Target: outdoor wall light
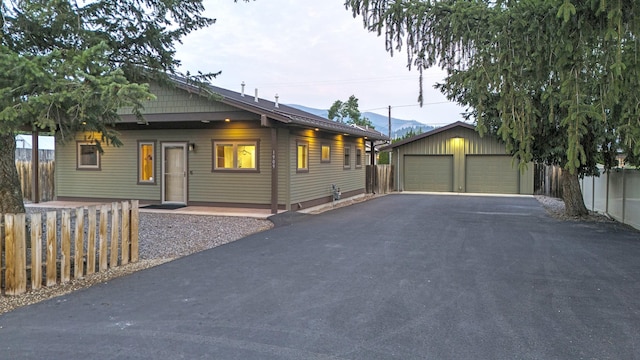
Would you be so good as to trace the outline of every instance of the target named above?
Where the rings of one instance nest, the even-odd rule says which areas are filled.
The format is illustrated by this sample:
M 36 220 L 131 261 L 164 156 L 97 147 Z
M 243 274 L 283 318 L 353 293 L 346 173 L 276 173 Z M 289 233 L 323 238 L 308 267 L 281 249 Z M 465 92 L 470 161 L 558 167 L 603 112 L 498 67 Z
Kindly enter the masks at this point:
M 189 143 L 188 148 L 189 152 L 191 152 L 195 151 L 196 147 L 195 143 Z

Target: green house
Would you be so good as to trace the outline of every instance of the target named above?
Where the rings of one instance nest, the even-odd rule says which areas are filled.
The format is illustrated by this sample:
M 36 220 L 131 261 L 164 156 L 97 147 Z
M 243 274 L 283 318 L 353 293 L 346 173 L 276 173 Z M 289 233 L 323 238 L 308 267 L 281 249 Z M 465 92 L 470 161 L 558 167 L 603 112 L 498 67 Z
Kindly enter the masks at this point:
M 180 79 L 174 79 L 175 87 L 162 87 L 151 83 L 151 90 L 158 98 L 145 104 L 145 123 L 140 123 L 123 108 L 120 122 L 115 126 L 124 145 L 120 147 L 104 147 L 104 153 L 98 152 L 91 133 L 76 133 L 75 140 L 56 145 L 56 199 L 64 201 L 110 201 L 122 199 L 138 199 L 144 204 L 178 204 L 204 206 L 267 208 L 274 213 L 280 210 L 297 210 L 333 201 L 334 188 L 340 188 L 342 199 L 365 193 L 365 143 L 387 138 L 373 129 L 364 129 L 333 121 L 281 104 L 245 94 L 211 86 L 207 90 L 215 95 L 204 96 L 201 89 Z

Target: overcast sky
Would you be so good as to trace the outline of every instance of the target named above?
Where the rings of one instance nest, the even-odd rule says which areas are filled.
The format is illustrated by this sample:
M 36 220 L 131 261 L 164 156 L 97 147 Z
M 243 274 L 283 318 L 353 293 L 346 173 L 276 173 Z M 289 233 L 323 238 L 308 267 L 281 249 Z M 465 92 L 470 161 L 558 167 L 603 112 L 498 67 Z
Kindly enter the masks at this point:
M 396 53 L 393 58 L 385 51 L 384 39 L 366 31 L 363 27 L 361 18 L 354 18 L 345 8 L 342 0 L 258 0 L 247 3 L 230 0 L 205 0 L 206 15 L 218 19 L 214 25 L 186 36 L 183 44 L 177 46 L 177 58 L 182 61 L 182 71 L 222 72 L 212 84 L 231 90 L 240 91 L 240 85 L 244 80 L 247 93 L 253 95 L 256 87 L 261 98 L 273 100 L 277 93 L 281 103 L 302 105 L 315 108 L 328 109 L 335 100 L 347 100 L 353 93 L 358 99 L 361 112 L 370 111 L 387 115 L 387 106 L 392 105 L 392 117 L 410 120 L 414 119 L 432 125 L 445 125 L 462 119 L 460 113 L 464 110 L 451 102 L 431 86 L 443 78 L 443 72 L 434 69 L 425 73 L 425 105 L 421 109 L 418 105 L 418 71 L 408 71 L 406 52 Z

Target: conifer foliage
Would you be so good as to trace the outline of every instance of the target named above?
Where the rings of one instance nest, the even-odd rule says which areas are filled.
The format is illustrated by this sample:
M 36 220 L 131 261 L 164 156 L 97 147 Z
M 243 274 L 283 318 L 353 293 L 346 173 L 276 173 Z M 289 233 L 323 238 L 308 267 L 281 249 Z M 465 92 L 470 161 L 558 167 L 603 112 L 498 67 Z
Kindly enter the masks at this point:
M 438 87 L 448 98 L 466 106 L 469 118 L 474 120 L 480 133 L 495 133 L 505 141 L 509 150 L 519 159 L 522 167 L 531 160 L 563 166 L 570 176 L 565 176 L 565 202 L 568 215 L 580 215 L 586 213 L 579 189 L 578 176 L 597 173 L 596 163 L 604 164 L 607 170 L 615 165 L 615 155 L 621 151 L 626 154 L 628 162 L 637 164 L 640 157 L 640 40 L 640 2 L 633 0 L 476 0 L 470 1 L 436 0 L 395 1 L 391 0 L 348 0 L 346 6 L 357 16 L 361 16 L 367 29 L 385 36 L 387 49 L 391 54 L 403 50 L 407 52 L 409 66 L 422 70 L 436 65 L 446 70 L 448 75 Z
M 116 110 L 123 107 L 132 108 L 132 113 L 141 118 L 142 102 L 153 98 L 146 83 L 151 78 L 166 82 L 168 74 L 176 73 L 179 62 L 175 57 L 174 44 L 190 32 L 210 25 L 215 21 L 201 15 L 204 10 L 201 0 L 101 0 L 87 1 L 65 0 L 10 0 L 1 2 L 0 9 L 0 85 L 0 143 L 4 146 L 0 152 L 0 213 L 25 211 L 14 165 L 15 132 L 32 130 L 55 131 L 59 140 L 71 139 L 76 130 L 96 134 L 93 139 L 99 147 L 103 145 L 122 145 L 111 125 L 120 120 Z M 214 74 L 202 74 L 205 78 Z

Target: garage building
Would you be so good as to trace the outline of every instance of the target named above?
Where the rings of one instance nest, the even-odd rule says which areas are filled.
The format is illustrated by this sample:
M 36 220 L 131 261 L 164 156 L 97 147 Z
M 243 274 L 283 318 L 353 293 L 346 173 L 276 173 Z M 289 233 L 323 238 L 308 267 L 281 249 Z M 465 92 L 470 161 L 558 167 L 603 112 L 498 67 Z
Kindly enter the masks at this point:
M 505 145 L 492 135 L 480 137 L 474 126 L 463 122 L 457 122 L 395 143 L 381 149 L 381 151 L 391 151 L 392 163 L 396 169 L 394 182 L 398 191 L 450 192 L 512 194 L 533 194 L 533 164 L 529 164 L 524 172 L 520 172 L 517 160 L 507 153 Z

